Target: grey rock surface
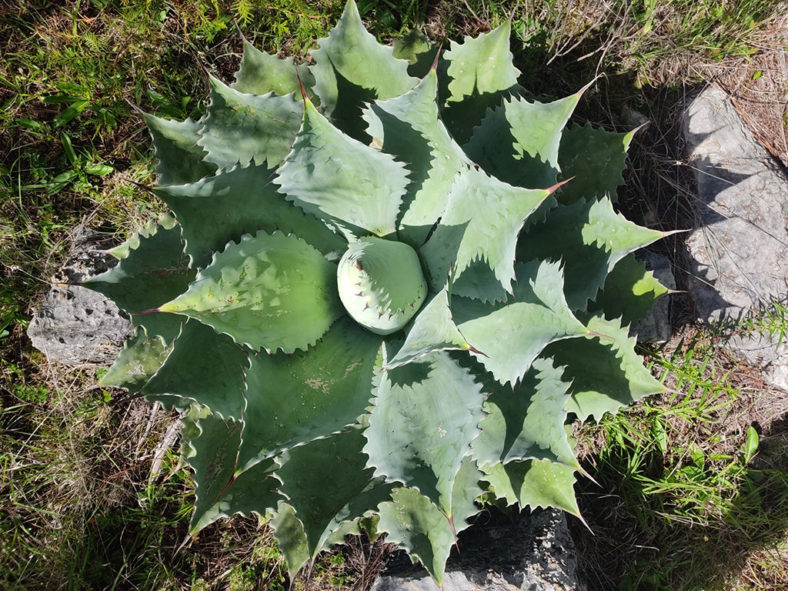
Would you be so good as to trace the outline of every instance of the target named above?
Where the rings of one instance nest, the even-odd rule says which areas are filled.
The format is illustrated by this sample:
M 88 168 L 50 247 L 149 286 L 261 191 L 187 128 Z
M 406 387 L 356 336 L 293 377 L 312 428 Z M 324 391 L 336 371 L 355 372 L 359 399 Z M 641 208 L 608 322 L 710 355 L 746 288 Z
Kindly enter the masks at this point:
M 501 591 L 568 591 L 577 589 L 575 552 L 564 515 L 561 511 L 550 509 L 514 514 L 512 521 L 498 524 L 476 524 L 459 535 L 459 553 L 453 549 L 443 581 L 443 591 L 465 591 L 478 590 Z M 437 591 L 440 589 L 423 569 L 395 563 L 374 583 L 372 591 Z
M 710 86 L 695 99 L 684 113 L 684 133 L 690 160 L 697 180 L 696 228 L 688 238 L 688 288 L 699 319 L 708 322 L 737 321 L 771 302 L 788 300 L 788 177 L 763 147 L 756 142 L 724 92 L 718 86 Z M 767 382 L 788 390 L 788 344 L 777 345 L 764 337 L 746 335 L 733 338 L 729 343 L 732 350 L 749 363 L 762 369 Z
M 635 329 L 639 342 L 660 343 L 668 341 L 672 335 L 671 312 L 671 294 L 667 294 L 657 300 L 647 316 L 640 321 Z M 638 257 L 654 275 L 657 280 L 670 290 L 676 290 L 676 283 L 670 260 L 663 255 L 650 251 L 644 250 L 637 253 Z
M 132 326 L 128 316 L 111 301 L 102 295 L 76 284 L 113 266 L 115 259 L 103 251 L 100 237 L 77 228 L 72 238 L 74 243 L 71 254 L 63 268 L 53 278 L 53 285 L 39 309 L 34 312 L 28 331 L 33 346 L 40 350 L 50 359 L 67 365 L 104 364 L 112 362 L 120 350 L 124 341 L 131 335 Z

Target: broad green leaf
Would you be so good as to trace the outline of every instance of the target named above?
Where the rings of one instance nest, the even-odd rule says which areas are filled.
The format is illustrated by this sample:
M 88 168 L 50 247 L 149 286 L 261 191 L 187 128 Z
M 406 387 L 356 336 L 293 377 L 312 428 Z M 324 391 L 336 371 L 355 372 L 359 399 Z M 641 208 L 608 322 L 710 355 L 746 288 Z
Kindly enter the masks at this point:
M 221 518 L 239 514 L 246 516 L 256 513 L 261 516 L 274 509 L 281 498 L 277 490 L 279 482 L 272 476 L 275 466 L 273 459 L 256 465 L 233 479 L 225 491 L 218 496 L 213 505 L 203 507 L 198 521 L 193 515 L 190 531 L 192 534 Z
M 386 369 L 391 369 L 411 362 L 433 351 L 456 349 L 468 349 L 469 345 L 454 323 L 449 306 L 449 295 L 448 288 L 444 288 L 433 297 L 419 312 L 410 325 L 405 341 L 394 356 L 386 362 Z
M 291 152 L 280 169 L 276 180 L 289 199 L 309 213 L 342 230 L 349 239 L 367 233 L 383 236 L 395 232 L 397 217 L 408 180 L 406 168 L 389 156 L 344 135 L 316 110 L 313 104 L 306 100 L 303 122 Z
M 503 387 L 491 388 L 492 393 L 485 403 L 484 411 L 488 414 L 480 424 L 481 433 L 472 444 L 473 454 L 481 466 L 491 466 L 499 462 L 507 463 L 513 460 L 544 459 L 564 463 L 576 469 L 578 463 L 564 427 L 567 415 L 566 406 L 570 383 L 562 381 L 562 369 L 555 369 L 550 359 L 537 358 L 522 380 L 512 388 Z
M 515 252 L 518 234 L 525 220 L 550 193 L 546 190 L 530 190 L 512 186 L 495 179 L 476 169 L 467 169 L 457 176 L 449 195 L 447 208 L 434 232 L 420 252 L 434 290 L 438 290 L 444 285 L 451 270 L 455 278 L 460 276 L 474 261 L 481 260 L 493 270 L 495 279 L 511 294 L 514 271 Z M 471 282 L 453 287 L 454 294 L 478 297 Z
M 132 320 L 136 326 L 144 326 L 149 337 L 159 335 L 168 343 L 178 334 L 183 318 L 156 313 L 140 314 L 151 310 L 184 292 L 194 276 L 194 271 L 188 269 L 188 258 L 185 254 L 179 226 L 168 223 L 160 225 L 154 231 L 147 229 L 143 235 L 131 237 L 128 247 L 120 248 L 115 252 L 126 255 L 115 267 L 84 282 L 86 287 L 100 292 L 113 300 L 119 307 L 132 315 Z
M 445 209 L 448 195 L 456 174 L 469 162 L 460 148 L 451 138 L 439 118 L 436 100 L 438 84 L 436 72 L 431 69 L 416 88 L 396 98 L 377 101 L 365 109 L 363 117 L 370 124 L 366 132 L 382 146 L 384 152 L 398 157 L 408 167 L 410 183 L 403 199 L 402 218 L 399 222 L 398 237 L 415 247 L 421 246 L 432 228 Z
M 450 523 L 455 535 L 471 526 L 468 520 L 471 516 L 476 515 L 480 510 L 475 501 L 485 492 L 480 483 L 484 476 L 478 467 L 474 458 L 470 455 L 466 455 L 463 459 L 460 469 L 456 477 L 452 494 L 452 519 Z
M 188 413 L 184 420 L 184 436 L 187 459 L 194 471 L 196 498 L 190 529 L 194 533 L 221 517 L 239 513 L 249 514 L 253 511 L 264 514 L 267 508 L 275 507 L 280 495 L 275 491 L 277 483 L 270 475 L 273 469 L 273 461 L 266 465 L 262 463 L 243 475 L 235 477 L 236 458 L 241 434 L 241 423 L 223 419 L 199 410 L 195 420 Z
M 360 327 L 347 317 L 337 321 L 313 348 L 290 355 L 282 354 L 253 356 L 246 377 L 246 404 L 244 431 L 239 463 L 243 467 L 305 441 L 327 436 L 352 424 L 365 413 L 372 395 L 373 372 L 382 338 Z
M 210 78 L 211 98 L 206 117 L 201 120 L 200 136 L 198 143 L 207 153 L 205 159 L 225 169 L 239 163 L 246 166 L 252 160 L 259 164 L 266 162 L 269 168 L 275 168 L 288 154 L 299 128 L 303 109 L 301 103 L 290 95 L 286 96 L 245 94 L 227 86 L 215 78 Z
M 296 236 L 260 231 L 254 237 L 245 234 L 238 244 L 231 242 L 223 252 L 216 254 L 211 265 L 199 272 L 187 292 L 159 307 L 159 311 L 186 315 L 211 326 L 219 332 L 228 334 L 237 342 L 258 349 L 273 351 L 280 349 L 287 353 L 310 346 L 327 330 L 334 320 L 344 313 L 336 292 L 336 265 L 326 260 L 317 250 Z
M 513 295 L 504 306 L 493 305 L 470 299 L 453 297 L 452 310 L 457 327 L 474 349 L 470 351 L 501 384 L 515 383 L 522 377 L 545 346 L 553 341 L 585 335 L 589 332 L 573 315 L 563 296 L 563 278 L 559 263 L 532 261 L 525 264 L 519 263 L 516 267 L 516 281 Z
M 580 200 L 572 204 L 555 208 L 548 214 L 545 222 L 530 227 L 527 233 L 521 235 L 517 248 L 517 260 L 529 260 L 533 258 L 559 260 L 564 262 L 565 292 L 567 301 L 573 310 L 584 310 L 589 299 L 593 299 L 616 263 L 628 254 L 665 236 L 665 233 L 638 226 L 614 211 L 611 201 L 607 198 L 588 201 Z M 556 240 L 555 236 L 560 236 L 562 240 Z
M 300 569 L 310 558 L 304 527 L 301 521 L 296 517 L 294 507 L 281 500 L 277 509 L 269 523 L 274 531 L 274 536 L 277 541 L 280 550 L 284 556 L 288 572 L 292 580 Z
M 498 463 L 484 470 L 485 474 L 484 480 L 489 483 L 495 495 L 510 504 L 517 503 L 522 507 L 539 508 L 556 507 L 577 516 L 580 514 L 573 488 L 575 480 L 575 469 L 562 463 L 555 463 L 548 460 L 533 459 L 535 460 L 515 461 L 505 464 Z
M 502 98 L 518 91 L 517 78 L 520 72 L 513 64 L 513 56 L 509 48 L 511 25 L 507 22 L 488 33 L 484 33 L 475 38 L 466 39 L 462 44 L 451 42 L 449 51 L 445 53 L 444 58 L 448 64 L 447 72 L 450 79 L 443 118 L 455 139 L 462 144 L 470 138 L 472 128 L 479 123 L 487 108 L 500 104 Z
M 623 182 L 622 174 L 626 166 L 626 154 L 635 132 L 624 133 L 613 133 L 587 125 L 581 126 L 571 126 L 564 131 L 561 141 L 558 157 L 564 179 L 576 177 L 561 188 L 557 195 L 559 202 L 566 204 L 581 199 L 598 198 L 608 196 L 612 201 L 616 201 L 617 186 Z
M 545 355 L 552 355 L 557 365 L 564 365 L 564 379 L 572 382 L 571 397 L 564 408 L 584 421 L 591 415 L 598 422 L 606 412 L 613 412 L 648 395 L 665 391 L 664 386 L 654 378 L 644 366 L 641 358 L 635 351 L 636 340 L 629 337 L 627 328 L 621 326 L 620 320 L 608 320 L 595 316 L 588 321 L 588 329 L 596 334 L 587 338 L 564 341 L 552 345 L 545 351 Z
M 133 337 L 126 341 L 123 348 L 108 371 L 100 380 L 100 385 L 124 388 L 131 392 L 139 392 L 149 379 L 162 365 L 171 349 L 161 336 L 155 335 L 149 338 L 142 327 L 138 327 Z
M 379 504 L 380 520 L 377 528 L 388 533 L 387 541 L 405 549 L 411 556 L 416 557 L 440 586 L 445 570 L 445 565 L 452 547 L 457 541 L 448 518 L 427 498 L 414 489 L 401 488 L 393 490 L 392 501 Z
M 296 100 L 301 98 L 299 80 L 309 89 L 314 83 L 314 78 L 308 66 L 295 64 L 293 57 L 281 58 L 256 49 L 249 41 L 244 41 L 242 58 L 232 88 L 242 93 L 248 93 L 258 95 L 264 95 L 270 92 L 280 96 L 295 93 Z
M 252 163 L 247 166 L 238 166 L 194 183 L 157 188 L 156 193 L 176 214 L 182 226 L 186 252 L 192 259 L 192 266 L 204 267 L 210 263 L 213 253 L 224 249 L 229 240 L 238 241 L 244 233 L 253 234 L 261 229 L 270 234 L 277 230 L 286 234 L 292 233 L 302 238 L 324 254 L 341 254 L 345 247 L 345 241 L 319 220 L 305 213 L 277 192 L 277 186 L 273 184 L 274 173 L 263 164 Z
M 512 185 L 531 188 L 547 188 L 555 185 L 559 171 L 559 146 L 564 128 L 580 98 L 582 91 L 550 103 L 529 102 L 521 98 L 508 99 L 495 109 L 488 111 L 464 148 L 469 157 L 489 174 Z
M 210 327 L 190 319 L 185 323 L 168 356 L 155 375 L 148 381 L 143 390 L 144 394 L 166 394 L 190 399 L 209 407 L 213 413 L 223 418 L 242 419 L 244 408 L 244 370 L 249 365 L 247 352 L 226 335 L 219 334 Z
M 601 314 L 608 318 L 620 318 L 622 325 L 634 326 L 647 315 L 656 300 L 671 291 L 657 280 L 651 271 L 647 271 L 645 265 L 630 254 L 618 262 L 607 277 L 601 292 L 596 296 L 595 300 L 589 303 L 588 310 L 589 314 Z
M 478 430 L 478 424 L 482 417 L 483 393 L 468 371 L 461 367 L 444 352 L 435 352 L 405 366 L 383 373 L 376 395 L 365 435 L 368 441 L 364 451 L 369 455 L 369 465 L 375 466 L 375 474 L 418 490 L 444 511 L 448 518 L 452 519 L 452 489 L 463 458 Z M 415 379 L 413 375 L 414 365 L 422 365 L 426 372 L 426 377 Z
M 160 185 L 189 183 L 214 173 L 216 169 L 215 164 L 202 160 L 206 153 L 197 143 L 202 123 L 187 119 L 182 122 L 162 119 L 149 114 L 143 115 L 152 138 L 155 155 L 158 161 L 155 170 L 157 174 L 157 181 Z
M 378 504 L 388 500 L 393 487 L 379 479 L 372 479 L 372 469 L 366 467 L 366 455 L 361 451 L 365 440 L 359 429 L 352 429 L 346 432 L 315 440 L 287 451 L 276 460 L 280 465 L 275 474 L 281 482 L 279 489 L 287 498 L 303 526 L 307 542 L 307 550 L 312 558 L 325 548 L 337 531 L 349 532 L 347 524 L 356 522 L 366 514 L 375 510 Z
M 341 130 L 358 140 L 363 137 L 363 122 L 359 117 L 359 111 L 365 102 L 378 98 L 388 98 L 401 95 L 416 85 L 419 80 L 408 75 L 408 61 L 394 57 L 392 48 L 381 45 L 364 27 L 355 4 L 352 0 L 348 0 L 341 18 L 326 38 L 318 41 L 318 49 L 312 53 L 316 64 L 311 68 L 315 79 L 314 89 L 326 113 Z
M 408 61 L 408 72 L 411 76 L 422 78 L 427 75 L 434 61 L 439 48 L 438 46 L 434 45 L 424 33 L 416 29 L 414 29 L 405 36 L 394 40 L 392 45 L 394 58 L 404 59 Z

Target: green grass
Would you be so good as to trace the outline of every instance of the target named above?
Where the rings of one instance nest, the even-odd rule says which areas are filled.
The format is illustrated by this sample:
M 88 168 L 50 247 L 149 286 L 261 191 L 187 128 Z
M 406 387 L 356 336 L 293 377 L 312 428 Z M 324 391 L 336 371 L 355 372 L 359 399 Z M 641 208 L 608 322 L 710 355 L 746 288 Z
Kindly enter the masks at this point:
M 153 457 L 174 417 L 121 393 L 97 388 L 95 371 L 50 368 L 24 337 L 31 311 L 70 249 L 69 233 L 78 223 L 120 239 L 163 207 L 135 184 L 152 184 L 152 155 L 138 109 L 176 118 L 201 116 L 207 91 L 204 68 L 227 80 L 237 66 L 241 32 L 259 48 L 306 57 L 315 39 L 324 35 L 342 11 L 342 0 L 68 0 L 62 3 L 22 0 L 0 12 L 0 36 L 6 40 L 0 62 L 0 438 L 0 587 L 11 589 L 283 589 L 290 585 L 269 531 L 254 518 L 208 527 L 196 540 L 187 540 L 186 525 L 193 502 L 190 475 L 177 467 L 177 449 L 167 449 L 159 476 L 149 478 Z M 758 432 L 761 450 L 754 455 L 753 421 L 734 421 L 755 397 L 714 346 L 720 335 L 687 340 L 679 349 L 650 352 L 656 372 L 669 372 L 672 394 L 642 404 L 581 433 L 587 468 L 599 484 L 583 480 L 578 491 L 599 552 L 587 551 L 605 571 L 586 565 L 586 572 L 611 588 L 700 589 L 729 583 L 743 572 L 762 589 L 785 587 L 786 465 L 773 466 L 773 459 L 785 451 L 779 430 Z M 630 105 L 656 121 L 635 143 L 623 204 L 647 223 L 677 227 L 684 196 L 675 190 L 675 152 L 667 145 L 674 101 L 707 65 L 752 52 L 761 29 L 780 2 L 764 0 L 604 0 L 407 1 L 359 0 L 359 8 L 374 34 L 385 41 L 423 25 L 435 41 L 443 42 L 488 29 L 511 16 L 514 34 L 512 48 L 525 85 L 537 95 L 558 96 L 577 90 L 598 72 L 606 77 L 581 106 L 581 115 L 609 128 L 631 128 L 617 113 Z M 360 580 L 359 557 L 336 554 L 315 566 L 311 579 L 297 579 L 295 587 L 339 587 Z M 731 330 L 786 335 L 786 309 L 778 303 Z M 782 555 L 770 550 L 782 542 Z

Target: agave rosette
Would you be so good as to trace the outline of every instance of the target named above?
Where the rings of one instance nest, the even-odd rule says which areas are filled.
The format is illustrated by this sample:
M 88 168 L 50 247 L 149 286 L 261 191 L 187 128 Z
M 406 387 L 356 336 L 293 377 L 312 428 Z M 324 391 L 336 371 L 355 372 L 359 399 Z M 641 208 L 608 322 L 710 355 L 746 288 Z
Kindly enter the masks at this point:
M 196 499 L 191 531 L 235 513 L 268 515 L 291 572 L 359 527 L 383 534 L 420 560 L 439 583 L 455 536 L 480 509 L 474 501 L 486 492 L 521 506 L 554 506 L 578 514 L 572 486 L 578 465 L 566 425 L 568 417 L 595 418 L 662 389 L 643 366 L 627 330 L 665 290 L 630 253 L 665 234 L 630 223 L 612 208 L 631 135 L 567 124 L 582 92 L 546 104 L 525 99 L 510 52 L 508 24 L 457 45 L 436 57 L 437 49 L 417 36 L 385 48 L 366 31 L 351 0 L 337 25 L 313 53 L 314 66 L 298 66 L 247 45 L 233 86 L 211 79 L 211 101 L 202 120 L 177 122 L 146 116 L 158 158 L 156 192 L 173 212 L 114 251 L 119 265 L 88 282 L 130 313 L 137 330 L 103 380 L 105 384 L 125 387 L 184 410 L 185 456 L 195 473 Z

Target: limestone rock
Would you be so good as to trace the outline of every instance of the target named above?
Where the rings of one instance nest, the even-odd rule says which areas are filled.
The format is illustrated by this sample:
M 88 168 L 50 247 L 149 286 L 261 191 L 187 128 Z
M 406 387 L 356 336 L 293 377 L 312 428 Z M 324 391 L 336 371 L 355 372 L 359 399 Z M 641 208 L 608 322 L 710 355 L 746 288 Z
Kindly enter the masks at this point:
M 734 322 L 770 303 L 788 300 L 788 177 L 762 146 L 755 141 L 722 90 L 716 86 L 709 86 L 691 103 L 684 115 L 684 132 L 691 165 L 695 171 L 698 193 L 696 208 L 697 225 L 687 241 L 688 257 L 688 287 L 699 319 L 708 322 Z M 750 337 L 740 335 L 729 342 L 732 350 L 751 364 L 762 367 L 766 381 L 788 390 L 788 346 L 784 343 L 779 347 L 758 335 Z
M 453 549 L 443 581 L 443 591 L 465 591 L 478 590 L 501 591 L 568 591 L 578 589 L 575 574 L 576 563 L 573 543 L 568 531 L 564 514 L 557 510 L 552 509 L 516 513 L 510 522 L 495 524 L 477 524 L 459 534 L 460 553 Z M 373 584 L 372 591 L 437 591 L 440 589 L 423 569 L 395 563 Z
M 76 284 L 115 265 L 115 259 L 103 251 L 100 237 L 77 228 L 72 238 L 74 243 L 69 259 L 53 279 L 54 284 L 41 306 L 34 314 L 28 329 L 28 334 L 34 347 L 42 351 L 49 359 L 68 365 L 95 364 L 108 364 L 114 360 L 126 339 L 131 335 L 132 325 L 127 315 L 105 296 Z

